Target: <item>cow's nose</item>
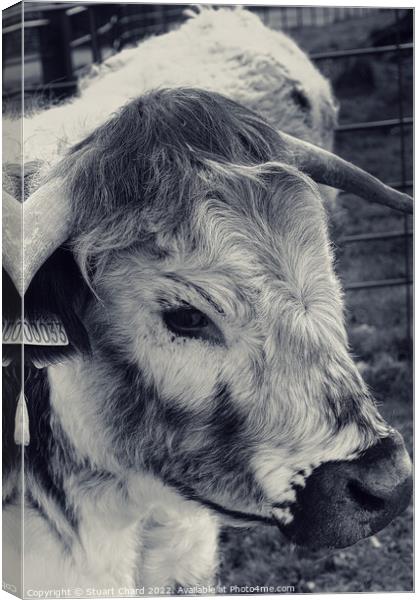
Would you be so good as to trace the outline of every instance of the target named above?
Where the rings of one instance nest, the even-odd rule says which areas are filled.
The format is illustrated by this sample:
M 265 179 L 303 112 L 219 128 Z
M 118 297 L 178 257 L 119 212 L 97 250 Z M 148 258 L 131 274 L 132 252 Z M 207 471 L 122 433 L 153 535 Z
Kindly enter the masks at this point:
M 349 463 L 346 475 L 348 477 L 347 488 L 350 496 L 359 507 L 371 513 L 373 520 L 377 522 L 376 529 L 381 529 L 381 521 L 387 522 L 405 508 L 412 491 L 412 468 L 410 459 L 401 436 L 398 432 L 394 431 L 387 437 L 382 439 L 375 445 L 370 448 L 358 459 Z
M 401 436 L 398 432 L 394 431 L 387 437 L 382 439 L 356 459 L 348 461 L 327 462 L 316 468 L 307 480 L 304 488 L 297 491 L 296 503 L 293 509 L 293 523 L 285 528 L 285 533 L 299 544 L 312 546 L 345 547 L 380 530 L 405 509 L 409 502 L 412 491 L 412 465 Z

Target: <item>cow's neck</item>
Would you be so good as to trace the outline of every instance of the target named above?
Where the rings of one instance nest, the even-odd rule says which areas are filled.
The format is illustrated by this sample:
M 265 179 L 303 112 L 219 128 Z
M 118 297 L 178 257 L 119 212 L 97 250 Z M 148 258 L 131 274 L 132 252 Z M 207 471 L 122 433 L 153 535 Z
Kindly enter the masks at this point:
M 132 585 L 138 561 L 137 555 L 141 541 L 141 525 L 146 516 L 139 506 L 135 506 L 126 489 L 127 483 L 105 469 L 98 468 L 85 456 L 80 453 L 50 401 L 51 390 L 47 370 L 31 370 L 26 379 L 26 392 L 31 435 L 30 443 L 25 452 L 25 496 L 26 502 L 25 525 L 27 532 L 25 543 L 26 578 L 34 577 L 37 582 L 39 575 L 48 568 L 47 583 L 52 576 L 51 584 L 72 584 L 85 573 L 94 582 L 103 585 Z M 45 559 L 49 564 L 45 565 L 39 543 L 31 539 L 34 529 L 43 532 L 46 537 Z M 58 551 L 60 565 L 54 565 Z M 70 405 L 73 399 L 69 396 L 65 401 Z M 36 552 L 32 546 L 34 542 L 37 546 Z M 44 587 L 46 582 L 39 581 Z
M 214 518 L 193 503 L 187 503 L 148 474 L 126 472 L 121 477 L 121 468 L 111 462 L 103 430 L 88 410 L 93 404 L 87 396 L 89 384 L 81 372 L 87 373 L 80 359 L 49 369 L 47 378 L 46 371 L 35 373 L 27 390 L 29 415 L 31 426 L 31 442 L 26 452 L 26 492 L 28 508 L 25 522 L 29 529 L 44 528 L 47 541 L 44 553 L 40 552 L 39 542 L 26 535 L 26 576 L 34 578 L 30 585 L 44 587 L 47 581 L 51 586 L 76 585 L 95 585 L 101 587 L 131 587 L 141 585 L 173 585 L 183 579 L 183 569 L 194 574 L 195 562 L 201 569 L 193 575 L 194 583 L 209 583 L 215 570 L 217 539 L 217 525 Z M 185 536 L 201 544 L 203 559 L 197 563 L 197 543 L 193 544 L 195 555 L 185 556 Z M 62 557 L 55 567 L 50 563 L 58 556 Z M 177 540 L 184 555 L 177 556 Z

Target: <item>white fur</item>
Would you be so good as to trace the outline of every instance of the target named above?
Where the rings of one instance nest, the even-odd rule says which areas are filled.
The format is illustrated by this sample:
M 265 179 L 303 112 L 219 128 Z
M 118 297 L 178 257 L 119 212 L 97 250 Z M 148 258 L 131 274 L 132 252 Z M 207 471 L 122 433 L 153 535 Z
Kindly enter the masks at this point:
M 70 547 L 64 547 L 62 542 L 51 529 L 51 523 L 61 523 L 62 519 L 54 519 L 50 513 L 48 521 L 36 510 L 25 507 L 24 520 L 24 568 L 23 573 L 24 589 L 27 595 L 29 590 L 77 589 L 82 590 L 81 596 L 103 596 L 105 589 L 112 589 L 111 596 L 137 595 L 133 590 L 139 587 L 165 589 L 165 593 L 175 593 L 177 583 L 196 585 L 213 583 L 213 577 L 217 564 L 217 520 L 203 509 L 183 501 L 150 477 L 139 478 L 134 475 L 123 483 L 130 492 L 123 501 L 120 482 L 107 483 L 93 490 L 84 490 L 81 482 L 76 479 L 67 483 L 67 494 L 75 503 L 81 517 L 77 535 L 73 533 Z M 10 528 L 14 518 L 17 522 L 21 513 L 18 507 L 11 507 L 5 515 L 6 531 Z M 150 591 L 145 592 L 149 595 L 155 595 Z

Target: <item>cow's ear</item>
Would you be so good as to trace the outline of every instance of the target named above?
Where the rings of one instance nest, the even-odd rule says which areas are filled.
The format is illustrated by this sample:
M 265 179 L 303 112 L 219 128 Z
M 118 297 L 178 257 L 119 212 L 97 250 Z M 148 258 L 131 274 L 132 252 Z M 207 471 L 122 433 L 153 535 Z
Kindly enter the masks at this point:
M 27 290 L 24 299 L 24 316 L 26 329 L 24 333 L 25 347 L 25 362 L 32 362 L 36 366 L 41 367 L 61 361 L 71 356 L 74 352 L 88 353 L 90 349 L 88 334 L 83 322 L 83 314 L 91 296 L 91 292 L 85 282 L 70 250 L 62 245 L 47 259 L 36 273 Z
M 90 348 L 88 334 L 83 323 L 83 313 L 91 294 L 81 275 L 72 253 L 64 247 L 60 247 L 48 258 L 35 275 L 24 297 L 24 317 L 22 322 L 22 299 L 7 272 L 3 269 L 3 364 L 7 366 L 11 363 L 18 364 L 21 357 L 21 341 L 25 344 L 24 360 L 26 364 L 32 364 L 39 368 L 65 360 L 76 352 L 89 353 Z

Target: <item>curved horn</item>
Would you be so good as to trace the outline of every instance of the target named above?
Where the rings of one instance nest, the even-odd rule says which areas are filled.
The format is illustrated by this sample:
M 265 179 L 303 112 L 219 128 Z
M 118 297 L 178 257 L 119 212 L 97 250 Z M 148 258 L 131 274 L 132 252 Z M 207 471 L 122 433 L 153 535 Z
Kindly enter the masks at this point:
M 3 192 L 3 249 L 4 265 L 20 294 L 24 294 L 34 275 L 45 261 L 69 236 L 71 220 L 71 212 L 69 203 L 66 199 L 63 183 L 59 179 L 54 179 L 41 186 L 22 204 L 7 193 Z
M 399 192 L 384 184 L 372 175 L 328 151 L 316 146 L 293 137 L 283 132 L 278 132 L 291 159 L 292 164 L 308 175 L 318 183 L 353 193 L 371 202 L 382 204 L 406 213 L 413 213 L 413 199 L 409 195 Z

